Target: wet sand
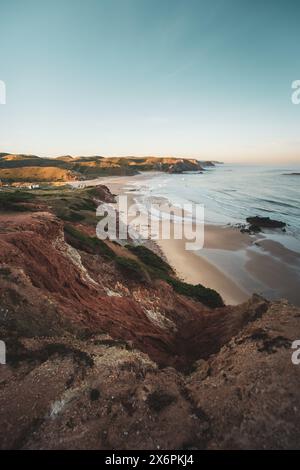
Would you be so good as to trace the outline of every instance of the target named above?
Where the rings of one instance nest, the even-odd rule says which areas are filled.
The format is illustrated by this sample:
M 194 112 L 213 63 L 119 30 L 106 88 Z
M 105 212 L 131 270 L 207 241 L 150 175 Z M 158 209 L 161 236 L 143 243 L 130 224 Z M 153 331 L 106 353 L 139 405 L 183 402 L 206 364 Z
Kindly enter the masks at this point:
M 179 278 L 194 285 L 199 283 L 216 290 L 220 293 L 227 304 L 237 304 L 246 300 L 254 293 L 258 293 L 269 299 L 285 298 L 295 304 L 300 306 L 300 253 L 286 247 L 280 242 L 272 240 L 272 234 L 261 233 L 256 235 L 242 234 L 238 228 L 205 224 L 204 245 L 201 250 L 193 251 L 186 251 L 186 239 L 160 239 L 150 242 L 151 246 L 163 255 L 175 270 Z M 128 177 L 106 177 L 95 180 L 91 184 L 105 184 L 115 194 L 127 194 L 130 204 L 139 199 L 137 182 L 142 184 L 142 180 L 148 180 L 158 173 L 154 172 Z M 145 225 L 149 222 L 146 216 Z M 174 221 L 170 224 L 174 229 Z
M 143 173 L 137 175 L 131 176 L 105 176 L 90 180 L 86 180 L 74 181 L 67 183 L 71 186 L 75 188 L 81 188 L 86 187 L 95 186 L 100 184 L 105 185 L 110 189 L 112 193 L 121 194 L 125 192 L 127 185 L 130 185 L 131 189 L 135 186 L 132 185 L 137 182 L 142 182 L 143 180 L 147 180 L 154 176 L 161 174 L 160 172 L 154 171 Z
M 200 254 L 202 250 L 196 252 L 186 250 L 186 239 L 178 240 L 161 240 L 156 241 L 158 245 L 165 255 L 169 263 L 175 270 L 178 276 L 183 280 L 192 284 L 201 284 L 214 289 L 220 293 L 226 303 L 231 304 L 237 304 L 249 299 L 250 293 L 237 283 L 234 277 L 231 277 L 218 266 L 218 263 L 214 263 Z M 204 247 L 207 247 L 211 242 L 215 244 L 218 238 L 220 241 L 217 246 L 222 249 L 230 244 L 230 250 L 234 250 L 235 245 L 237 250 L 241 243 L 239 235 L 236 231 L 216 226 L 207 225 L 205 228 L 205 238 Z
M 257 293 L 269 299 L 287 298 L 293 304 L 300 305 L 300 264 L 299 253 L 293 252 L 281 244 L 268 239 L 262 239 L 258 242 L 258 237 L 240 233 L 238 229 L 229 227 L 205 225 L 205 240 L 203 249 L 197 252 L 185 250 L 185 240 L 161 240 L 157 242 L 171 264 L 182 279 L 193 284 L 201 283 L 218 291 L 222 296 L 225 302 L 229 304 L 237 304 L 249 298 L 253 293 Z

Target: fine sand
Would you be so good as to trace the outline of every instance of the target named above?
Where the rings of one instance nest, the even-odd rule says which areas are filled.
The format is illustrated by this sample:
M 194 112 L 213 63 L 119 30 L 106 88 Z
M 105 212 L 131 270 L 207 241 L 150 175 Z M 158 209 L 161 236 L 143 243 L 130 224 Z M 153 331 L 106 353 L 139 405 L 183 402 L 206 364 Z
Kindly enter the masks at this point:
M 210 225 L 206 224 L 204 232 L 204 245 L 202 249 L 197 251 L 186 251 L 186 239 L 160 239 L 147 243 L 164 256 L 182 280 L 194 284 L 199 283 L 216 290 L 221 294 L 225 302 L 229 304 L 237 304 L 248 299 L 254 293 L 258 293 L 269 299 L 285 298 L 295 304 L 300 306 L 300 253 L 287 248 L 280 242 L 272 240 L 272 234 L 250 235 L 246 233 L 242 234 L 238 228 L 227 226 Z M 105 184 L 116 195 L 127 193 L 129 205 L 139 199 L 137 182 L 142 185 L 143 180 L 148 180 L 157 173 L 152 173 L 148 173 L 129 177 L 105 177 L 83 184 Z M 148 225 L 148 215 L 145 215 L 144 224 Z M 175 222 L 170 222 L 173 230 Z
M 218 264 L 213 262 L 201 255 L 201 250 L 196 252 L 186 250 L 186 239 L 178 240 L 174 239 L 168 240 L 159 239 L 157 243 L 171 265 L 181 279 L 192 284 L 202 284 L 218 291 L 221 295 L 226 303 L 231 304 L 237 304 L 244 301 L 249 297 L 249 293 L 245 289 L 218 266 Z M 237 231 L 223 228 L 218 226 L 206 225 L 204 247 L 208 246 L 211 240 L 215 240 L 219 239 L 219 248 L 225 249 L 224 247 L 230 245 L 230 250 L 238 249 L 237 247 L 241 245 L 240 235 Z
M 228 304 L 236 304 L 245 300 L 254 293 L 258 293 L 269 299 L 285 298 L 296 305 L 300 305 L 300 294 L 299 290 L 300 276 L 300 253 L 293 252 L 281 244 L 265 238 L 243 234 L 236 228 L 205 225 L 205 235 L 204 248 L 197 252 L 185 250 L 185 240 L 161 240 L 157 242 L 171 265 L 175 268 L 179 276 L 186 281 L 195 284 L 199 283 L 217 290 Z

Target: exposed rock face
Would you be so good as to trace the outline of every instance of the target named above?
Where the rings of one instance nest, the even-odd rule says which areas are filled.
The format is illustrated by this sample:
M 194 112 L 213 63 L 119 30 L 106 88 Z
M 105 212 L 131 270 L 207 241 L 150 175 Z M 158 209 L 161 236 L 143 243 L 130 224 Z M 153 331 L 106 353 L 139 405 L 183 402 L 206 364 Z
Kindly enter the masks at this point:
M 290 344 L 299 328 L 300 311 L 284 303 L 271 304 L 261 317 L 249 324 L 214 356 L 196 362 L 192 373 L 184 375 L 172 367 L 161 369 L 146 355 L 132 348 L 131 343 L 114 340 L 103 334 L 81 339 L 69 335 L 49 338 L 21 338 L 13 341 L 14 353 L 10 360 L 11 365 L 1 369 L 0 412 L 0 440 L 2 448 L 49 449 L 174 449 L 190 448 L 215 449 L 299 448 L 300 440 L 299 424 L 300 414 L 299 397 L 300 375 L 298 367 L 292 364 Z
M 96 200 L 100 200 L 102 202 L 109 203 L 113 203 L 115 202 L 115 198 L 111 193 L 108 187 L 104 185 L 99 185 L 94 187 L 95 197 Z
M 19 154 L 21 155 L 0 154 L 0 177 L 4 182 L 65 181 L 96 178 L 100 176 L 115 175 L 133 175 L 137 174 L 141 171 L 152 171 L 156 170 L 173 173 L 180 173 L 184 171 L 202 171 L 202 166 L 196 159 L 186 159 L 163 157 L 119 157 L 105 158 L 101 156 L 79 157 L 66 156 L 55 158 L 41 158 L 37 156 Z M 206 161 L 206 166 L 210 163 Z
M 207 377 L 198 381 L 198 368 L 192 375 L 187 388 L 189 395 L 199 409 L 204 410 L 209 424 L 209 438 L 206 445 L 210 448 L 225 449 L 231 448 L 236 449 L 287 449 L 300 448 L 300 432 L 298 424 L 300 413 L 298 392 L 300 384 L 300 368 L 292 363 L 291 358 L 292 353 L 291 344 L 300 331 L 300 311 L 283 301 L 271 304 L 262 317 L 250 323 L 217 354 L 209 359 Z
M 64 240 L 63 223 L 50 213 L 40 212 L 39 213 L 4 215 L 0 218 L 0 228 L 2 233 L 0 237 L 1 281 L 0 286 L 1 306 L 7 312 L 3 325 L 21 335 L 32 336 L 43 336 L 71 331 L 77 334 L 103 332 L 108 333 L 114 337 L 132 341 L 136 347 L 145 352 L 160 365 L 172 365 L 184 369 L 192 362 L 200 357 L 205 357 L 215 351 L 240 329 L 245 322 L 261 308 L 266 308 L 266 303 L 259 299 L 253 301 L 244 313 L 239 307 L 218 308 L 213 310 L 189 298 L 176 294 L 168 284 L 159 280 L 150 285 L 124 277 L 116 268 L 113 262 L 102 257 L 74 249 Z M 174 329 L 162 328 L 162 322 L 175 324 Z M 111 291 L 120 295 L 107 295 L 107 289 Z
M 0 212 L 0 339 L 5 340 L 7 349 L 7 365 L 0 367 L 0 442 L 2 448 L 59 449 L 120 449 L 241 448 L 291 448 L 300 446 L 299 415 L 300 368 L 291 363 L 291 345 L 300 332 L 300 311 L 284 302 L 270 304 L 257 295 L 241 306 L 211 309 L 188 297 L 176 293 L 169 284 L 159 278 L 151 282 L 131 279 L 124 275 L 106 252 L 78 249 L 67 243 L 63 222 L 45 207 L 39 212 Z M 112 197 L 106 187 L 98 187 L 93 195 L 96 199 L 108 201 Z M 135 256 L 124 248 L 108 243 L 109 248 L 134 260 Z M 91 227 L 76 224 L 88 233 Z
M 170 173 L 181 173 L 187 171 L 202 171 L 203 169 L 199 162 L 196 160 L 186 160 L 182 159 L 177 161 L 173 164 L 170 165 L 168 171 Z

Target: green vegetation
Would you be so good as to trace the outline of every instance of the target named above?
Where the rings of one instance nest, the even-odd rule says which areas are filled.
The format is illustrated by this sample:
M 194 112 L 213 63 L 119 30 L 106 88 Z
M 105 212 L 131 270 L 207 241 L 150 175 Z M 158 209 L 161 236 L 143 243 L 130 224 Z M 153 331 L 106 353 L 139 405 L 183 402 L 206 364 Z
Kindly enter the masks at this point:
M 94 188 L 71 189 L 70 187 L 54 187 L 30 190 L 12 189 L 4 190 L 0 190 L 0 211 L 23 211 L 28 210 L 32 211 L 39 210 L 49 210 L 62 220 L 68 222 L 82 222 L 87 225 L 96 227 L 99 217 L 96 216 L 96 204 L 93 199 L 98 195 Z M 22 204 L 33 201 L 35 203 L 31 205 Z
M 115 262 L 118 269 L 119 268 L 121 272 L 132 279 L 137 281 L 141 281 L 145 282 L 150 280 L 149 276 L 146 269 L 138 262 L 132 259 L 124 257 L 118 256 L 115 258 Z
M 75 248 L 93 254 L 97 254 L 115 262 L 116 267 L 127 277 L 138 282 L 151 282 L 151 280 L 160 279 L 171 285 L 175 292 L 192 298 L 212 308 L 223 306 L 223 300 L 218 293 L 212 289 L 207 288 L 199 284 L 195 286 L 178 280 L 169 264 L 143 245 L 137 246 L 126 245 L 126 249 L 131 253 L 136 256 L 137 260 L 121 256 L 117 256 L 105 241 L 87 235 L 70 224 L 74 222 L 80 222 L 87 226 L 96 226 L 98 219 L 96 215 L 96 205 L 92 198 L 99 196 L 96 188 L 71 189 L 65 188 L 38 189 L 33 191 L 16 190 L 12 191 L 0 191 L 0 211 L 16 211 L 35 210 L 34 205 L 50 210 L 65 223 L 64 229 L 67 242 Z M 26 206 L 28 202 L 34 202 L 34 204 Z
M 77 211 L 95 211 L 95 204 L 93 201 L 93 200 L 86 198 L 81 198 L 81 199 L 76 201 L 71 204 L 70 205 L 70 209 L 73 209 Z
M 160 279 L 164 280 L 171 285 L 176 292 L 182 295 L 193 298 L 198 301 L 212 308 L 220 307 L 224 305 L 222 298 L 215 290 L 205 287 L 200 284 L 196 285 L 192 285 L 176 279 L 172 274 L 174 274 L 172 268 L 162 259 L 160 257 L 144 246 L 133 246 L 127 245 L 126 248 L 136 255 L 144 265 L 148 273 L 152 279 Z
M 197 285 L 192 285 L 179 280 L 173 277 L 172 274 L 174 274 L 172 269 L 167 262 L 166 262 L 153 252 L 144 246 L 133 246 L 127 245 L 126 248 L 136 255 L 145 266 L 145 268 L 149 274 L 153 279 L 162 279 L 169 283 L 177 293 L 190 297 L 210 307 L 214 308 L 219 307 L 224 305 L 221 297 L 215 290 L 207 288 L 199 284 Z
M 84 215 L 77 212 L 71 211 L 57 211 L 56 214 L 59 218 L 65 221 L 72 222 L 79 222 L 84 220 L 85 218 L 85 216 Z
M 76 190 L 68 188 L 52 188 L 48 190 L 35 190 L 34 194 L 36 195 L 37 201 L 48 205 L 57 217 L 66 222 L 82 222 L 87 225 L 91 225 L 96 227 L 97 222 L 96 213 L 96 205 L 93 200 L 93 194 L 87 189 L 76 189 Z
M 86 235 L 72 226 L 67 224 L 64 228 L 67 240 L 74 248 L 94 254 L 98 254 L 105 257 L 109 259 L 114 259 L 115 255 L 114 251 L 109 248 L 107 244 L 102 240 L 101 240 L 96 237 L 90 237 Z
M 25 206 L 21 204 L 23 203 L 29 202 L 34 199 L 34 195 L 28 192 L 17 190 L 15 191 L 0 191 L 0 211 L 23 211 L 30 210 Z
M 205 287 L 200 284 L 196 285 L 192 285 L 170 277 L 167 281 L 173 288 L 177 293 L 193 298 L 198 301 L 212 308 L 223 307 L 224 303 L 221 297 L 215 290 Z
M 121 175 L 134 175 L 141 171 L 151 171 L 155 170 L 164 171 L 168 171 L 176 165 L 178 171 L 191 170 L 200 171 L 201 167 L 197 161 L 192 159 L 185 159 L 183 163 L 182 159 L 170 158 L 148 157 L 119 157 L 105 158 L 100 156 L 84 157 L 70 157 L 70 156 L 55 158 L 41 158 L 31 155 L 20 155 L 0 154 L 0 177 L 5 181 L 42 181 L 46 182 L 55 181 L 68 181 L 74 179 L 78 179 L 95 178 L 100 176 Z
M 0 166 L 0 180 L 11 183 L 14 182 L 37 182 L 60 181 L 68 181 L 76 178 L 76 174 L 73 173 L 68 170 L 60 168 L 53 166 L 49 167 L 31 166 L 26 167 L 20 166 L 20 162 L 16 161 L 15 164 L 18 162 L 18 167 L 2 168 Z
M 127 245 L 126 248 L 130 250 L 134 254 L 149 268 L 153 270 L 153 273 L 158 272 L 157 274 L 162 273 L 169 273 L 173 272 L 173 271 L 169 264 L 164 261 L 161 257 L 156 254 L 151 250 L 142 245 L 136 246 Z

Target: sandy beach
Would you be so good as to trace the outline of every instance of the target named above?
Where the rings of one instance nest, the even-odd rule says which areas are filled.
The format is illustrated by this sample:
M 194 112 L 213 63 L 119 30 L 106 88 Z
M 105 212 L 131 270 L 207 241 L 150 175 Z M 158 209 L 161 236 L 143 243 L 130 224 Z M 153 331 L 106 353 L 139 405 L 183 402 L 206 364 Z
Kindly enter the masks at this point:
M 227 304 L 236 305 L 246 300 L 254 293 L 260 294 L 269 299 L 286 298 L 295 304 L 300 305 L 299 281 L 300 265 L 300 254 L 269 238 L 267 234 L 250 235 L 246 233 L 241 233 L 237 227 L 206 224 L 204 231 L 204 246 L 201 250 L 193 251 L 187 251 L 185 246 L 187 239 L 159 239 L 155 241 L 146 242 L 152 248 L 161 253 L 173 268 L 181 279 L 192 284 L 202 284 L 218 291 Z M 144 180 L 148 180 L 158 172 L 152 172 L 134 176 L 114 177 L 106 177 L 84 182 L 85 185 L 105 184 L 116 195 L 124 194 L 128 195 L 128 205 L 139 199 L 139 185 L 142 186 Z
M 281 244 L 263 237 L 251 236 L 247 234 L 241 234 L 237 229 L 228 227 L 205 225 L 205 239 L 204 248 L 197 252 L 185 250 L 185 240 L 161 240 L 157 242 L 171 265 L 175 268 L 179 276 L 184 280 L 193 284 L 201 283 L 218 291 L 222 296 L 225 302 L 229 304 L 237 304 L 249 298 L 253 293 L 257 293 L 269 299 L 285 298 L 297 305 L 300 303 L 299 286 L 299 254 L 288 249 Z

